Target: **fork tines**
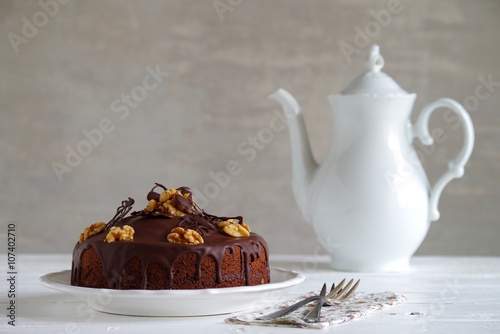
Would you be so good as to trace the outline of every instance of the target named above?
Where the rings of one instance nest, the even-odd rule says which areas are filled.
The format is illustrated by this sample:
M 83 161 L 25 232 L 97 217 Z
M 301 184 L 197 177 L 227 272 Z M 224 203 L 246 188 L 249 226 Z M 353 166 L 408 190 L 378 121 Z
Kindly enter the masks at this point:
M 352 278 L 344 288 L 344 284 L 346 279 L 344 279 L 336 286 L 332 285 L 332 287 L 331 291 L 327 294 L 326 298 L 328 302 L 335 303 L 344 301 L 351 297 L 352 295 L 356 290 L 360 282 L 360 280 L 357 281 L 351 289 L 351 287 L 354 281 Z

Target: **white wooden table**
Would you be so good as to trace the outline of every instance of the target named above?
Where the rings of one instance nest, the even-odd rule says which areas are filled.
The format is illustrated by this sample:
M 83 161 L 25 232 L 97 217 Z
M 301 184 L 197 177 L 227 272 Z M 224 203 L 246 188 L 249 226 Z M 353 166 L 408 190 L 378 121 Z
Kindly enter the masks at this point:
M 38 279 L 45 273 L 69 269 L 71 264 L 71 255 L 17 255 L 16 318 L 15 327 L 8 325 L 7 310 L 9 300 L 7 296 L 9 286 L 5 277 L 1 281 L 1 315 L 0 332 L 11 333 L 33 332 L 38 333 L 195 333 L 282 333 L 291 331 L 297 333 L 319 333 L 323 332 L 350 333 L 500 333 L 500 257 L 414 257 L 410 272 L 395 274 L 347 273 L 331 271 L 328 267 L 327 258 L 320 256 L 275 256 L 271 258 L 272 265 L 301 271 L 307 276 L 302 284 L 280 292 L 284 300 L 304 292 L 319 289 L 323 282 L 339 281 L 343 277 L 363 279 L 359 291 L 371 292 L 392 291 L 403 294 L 408 298 L 407 302 L 372 314 L 364 318 L 332 327 L 326 330 L 298 329 L 237 325 L 223 323 L 227 315 L 196 317 L 135 317 L 106 314 L 92 311 L 86 303 L 73 297 L 41 286 Z M 257 308 L 269 305 L 270 301 L 264 300 L 258 303 Z M 2 261 L 2 274 L 7 274 L 6 261 Z

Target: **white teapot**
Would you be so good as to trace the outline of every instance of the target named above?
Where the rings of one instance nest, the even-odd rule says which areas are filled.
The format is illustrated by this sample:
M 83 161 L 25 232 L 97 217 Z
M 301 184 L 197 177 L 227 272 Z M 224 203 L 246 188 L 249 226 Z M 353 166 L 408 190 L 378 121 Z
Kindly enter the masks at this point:
M 407 93 L 392 78 L 380 71 L 385 63 L 379 52 L 379 46 L 373 45 L 365 64 L 368 71 L 354 80 L 341 94 L 328 96 L 335 122 L 329 149 L 323 162 L 318 165 L 312 154 L 299 104 L 291 94 L 282 88 L 269 97 L 281 103 L 286 116 L 290 133 L 292 153 L 293 188 L 296 201 L 305 220 L 312 225 L 321 245 L 331 255 L 331 268 L 347 271 L 360 271 L 391 272 L 408 270 L 410 258 L 423 241 L 431 222 L 439 219 L 438 203 L 443 187 L 454 178 L 463 177 L 464 169 L 473 149 L 474 133 L 472 122 L 466 110 L 456 101 L 446 98 L 439 99 L 424 108 L 415 124 L 411 124 L 410 116 L 416 95 Z M 440 107 L 451 108 L 463 123 L 465 142 L 458 157 L 449 162 L 447 170 L 431 189 L 412 142 L 417 137 L 424 145 L 432 145 L 433 139 L 428 132 L 428 122 L 431 112 Z

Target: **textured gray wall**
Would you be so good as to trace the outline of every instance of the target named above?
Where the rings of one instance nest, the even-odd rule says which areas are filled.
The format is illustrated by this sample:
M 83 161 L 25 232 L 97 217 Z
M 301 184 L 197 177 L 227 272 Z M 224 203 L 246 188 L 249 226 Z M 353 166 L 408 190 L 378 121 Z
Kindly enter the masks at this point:
M 333 125 L 326 95 L 339 92 L 362 71 L 362 62 L 368 50 L 356 31 L 372 28 L 366 42 L 379 44 L 386 63 L 384 70 L 408 91 L 418 93 L 413 119 L 424 105 L 444 95 L 466 104 L 476 128 L 476 144 L 464 178 L 454 181 L 445 189 L 440 203 L 441 219 L 433 224 L 418 254 L 500 255 L 498 216 L 500 212 L 500 66 L 500 1 L 468 1 L 402 1 L 395 11 L 390 5 L 395 1 L 247 1 L 69 1 L 56 7 L 51 0 L 40 1 L 49 4 L 45 9 L 36 1 L 0 1 L 0 115 L 1 187 L 0 208 L 3 231 L 8 221 L 17 222 L 18 252 L 70 252 L 80 232 L 92 222 L 109 220 L 122 199 L 131 196 L 144 206 L 146 193 L 155 181 L 173 187 L 185 185 L 202 189 L 213 179 L 209 175 L 226 169 L 228 161 L 237 161 L 242 168 L 207 206 L 207 210 L 216 214 L 243 214 L 252 228 L 266 237 L 273 253 L 320 253 L 312 229 L 301 218 L 292 195 L 288 130 L 278 130 L 252 155 L 250 137 L 267 132 L 277 106 L 265 97 L 281 86 L 293 92 L 302 105 L 315 156 L 323 159 Z M 462 129 L 443 120 L 444 112 L 433 115 L 431 128 L 444 128 L 446 141 L 426 151 L 424 164 L 433 183 L 445 170 L 447 161 L 455 157 L 462 142 Z M 68 149 L 89 151 L 81 160 L 71 160 L 71 172 L 62 173 L 60 183 L 51 165 L 56 161 L 64 165 Z M 104 134 L 91 148 L 84 146 L 85 133 L 101 127 Z M 343 42 L 360 48 L 348 59 L 338 45 Z M 394 11 L 382 24 L 376 22 L 374 13 Z M 148 73 L 157 69 L 169 75 L 148 78 Z M 497 83 L 489 87 L 480 86 L 487 77 Z

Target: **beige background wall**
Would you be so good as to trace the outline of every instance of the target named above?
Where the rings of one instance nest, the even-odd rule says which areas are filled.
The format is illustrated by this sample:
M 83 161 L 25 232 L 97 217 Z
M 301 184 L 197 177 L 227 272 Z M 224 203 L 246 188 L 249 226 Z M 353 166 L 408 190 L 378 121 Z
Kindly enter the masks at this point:
M 16 222 L 19 252 L 70 252 L 81 230 L 92 222 L 109 220 L 122 199 L 131 196 L 144 206 L 146 193 L 155 181 L 173 187 L 187 185 L 203 190 L 212 180 L 210 174 L 225 170 L 227 162 L 235 159 L 242 168 L 207 206 L 207 211 L 219 214 L 243 214 L 252 228 L 266 237 L 273 253 L 320 253 L 313 231 L 301 218 L 292 196 L 288 130 L 276 131 L 252 155 L 249 136 L 257 136 L 269 126 L 277 106 L 265 97 L 281 86 L 291 91 L 302 105 L 316 158 L 323 159 L 333 122 L 325 96 L 339 92 L 362 71 L 362 63 L 367 51 L 356 31 L 372 28 L 366 42 L 379 44 L 387 66 L 383 69 L 408 91 L 418 93 L 414 118 L 425 104 L 445 95 L 467 105 L 476 129 L 476 145 L 463 179 L 453 181 L 445 190 L 440 203 L 441 219 L 433 224 L 418 254 L 500 255 L 500 222 L 500 115 L 500 1 L 414 1 L 402 0 L 398 10 L 380 24 L 373 13 L 389 10 L 391 1 L 248 1 L 73 1 L 55 6 L 54 1 L 44 0 L 49 16 L 37 1 L 0 1 L 0 169 L 2 234 L 8 222 Z M 462 129 L 443 119 L 443 111 L 432 117 L 431 128 L 444 128 L 446 142 L 423 152 L 430 180 L 435 181 L 457 153 L 462 141 Z M 68 149 L 89 153 L 79 161 L 71 159 L 71 172 L 62 173 L 60 183 L 52 167 L 54 161 L 64 165 Z M 348 61 L 338 44 L 343 42 L 360 48 Z M 94 132 L 96 145 L 86 148 L 84 131 Z M 146 75 L 157 68 L 167 76 L 157 76 L 159 83 Z M 480 77 L 498 82 L 487 90 Z M 100 127 L 107 132 L 100 138 L 95 131 Z

